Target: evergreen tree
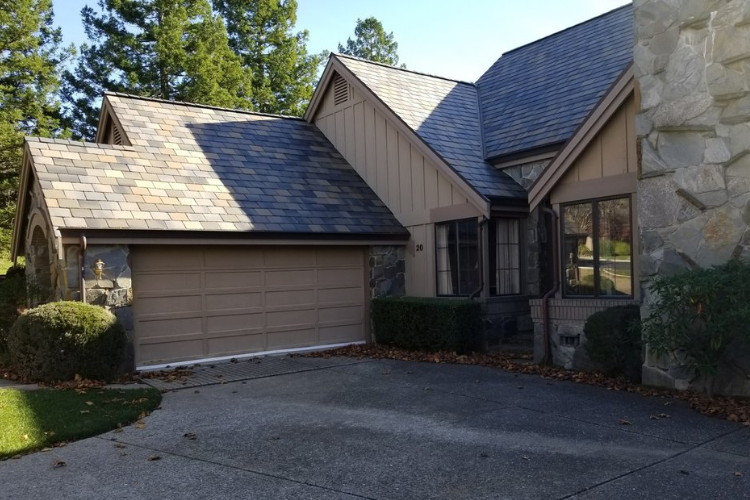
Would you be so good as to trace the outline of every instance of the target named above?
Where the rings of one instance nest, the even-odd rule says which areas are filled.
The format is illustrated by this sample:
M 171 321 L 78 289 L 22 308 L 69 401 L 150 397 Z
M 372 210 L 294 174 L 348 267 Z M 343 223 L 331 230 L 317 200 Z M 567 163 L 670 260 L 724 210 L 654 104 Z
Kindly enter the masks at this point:
M 90 43 L 81 46 L 81 55 L 74 71 L 67 71 L 64 78 L 63 97 L 69 106 L 69 115 L 75 136 L 89 139 L 94 136 L 99 115 L 98 109 L 102 92 L 108 90 L 164 99 L 172 99 L 233 108 L 251 109 L 251 76 L 247 70 L 242 68 L 241 59 L 229 48 L 226 30 L 222 20 L 212 14 L 209 0 L 99 0 L 99 12 L 87 6 L 82 11 L 82 18 Z
M 319 59 L 318 55 L 308 55 L 306 46 L 308 38 L 308 31 L 293 32 L 296 22 L 297 0 L 214 0 L 214 8 L 226 19 L 231 47 L 242 57 L 245 67 L 249 68 L 253 76 L 253 104 L 256 111 L 294 115 L 301 115 L 312 95 Z
M 60 84 L 59 68 L 72 53 L 72 49 L 63 49 L 61 30 L 53 26 L 52 0 L 0 0 L 0 253 L 7 254 L 9 247 L 21 164 L 23 139 L 25 135 L 50 136 L 64 135 L 65 131 L 61 129 L 59 115 L 60 107 L 56 97 Z
M 374 17 L 369 17 L 365 19 L 358 19 L 355 29 L 355 39 L 348 38 L 345 46 L 339 43 L 338 50 L 341 53 L 380 63 L 394 66 L 398 66 L 399 58 L 397 52 L 398 44 L 394 39 L 394 32 L 386 33 L 381 22 Z M 403 63 L 400 67 L 404 68 L 406 67 Z

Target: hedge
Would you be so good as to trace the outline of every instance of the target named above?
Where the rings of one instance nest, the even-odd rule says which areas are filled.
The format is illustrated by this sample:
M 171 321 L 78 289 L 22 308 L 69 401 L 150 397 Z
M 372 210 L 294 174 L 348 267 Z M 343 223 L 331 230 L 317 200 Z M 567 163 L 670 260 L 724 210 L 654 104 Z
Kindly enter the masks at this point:
M 481 348 L 483 330 L 480 304 L 465 299 L 417 298 L 408 297 L 404 298 L 379 298 L 372 301 L 371 313 L 375 343 L 414 350 L 468 352 L 475 351 Z
M 19 318 L 10 330 L 7 341 L 11 366 L 17 374 L 27 379 L 51 382 L 73 379 L 76 374 L 86 378 L 110 380 L 117 375 L 125 356 L 126 338 L 124 329 L 113 314 L 100 307 L 78 302 L 52 302 L 29 310 Z
M 591 360 L 598 364 L 605 373 L 620 374 L 626 375 L 631 381 L 640 382 L 642 361 L 641 346 L 641 328 L 640 307 L 636 305 L 626 305 L 609 308 L 592 314 L 585 322 L 584 331 L 586 342 L 586 350 Z

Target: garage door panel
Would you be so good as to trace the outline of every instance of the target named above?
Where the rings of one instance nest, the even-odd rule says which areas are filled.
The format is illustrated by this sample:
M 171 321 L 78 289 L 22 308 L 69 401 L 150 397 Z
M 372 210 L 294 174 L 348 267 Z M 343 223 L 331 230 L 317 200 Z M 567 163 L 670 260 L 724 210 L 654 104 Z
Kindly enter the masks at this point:
M 265 257 L 264 262 L 266 267 L 273 268 L 306 267 L 314 268 L 316 259 L 314 251 L 307 247 L 273 247 L 265 252 Z
M 175 318 L 165 314 L 163 319 L 147 320 L 139 322 L 138 329 L 138 335 L 140 339 L 147 339 L 150 337 L 175 337 L 194 334 L 199 335 L 203 334 L 202 317 L 186 318 Z
M 360 341 L 365 340 L 364 329 L 362 322 L 357 324 L 332 326 L 324 327 L 322 325 L 319 329 L 319 342 L 322 344 L 332 344 L 345 342 Z
M 363 318 L 363 308 L 360 304 L 355 306 L 337 307 L 327 307 L 318 309 L 318 321 L 322 323 L 329 322 L 361 322 Z
M 268 328 L 316 324 L 317 314 L 316 309 L 309 309 L 307 310 L 289 310 L 266 313 L 266 325 Z
M 211 316 L 206 319 L 206 332 L 209 336 L 214 333 L 236 331 L 262 330 L 264 326 L 262 311 L 257 313 L 239 314 L 228 314 L 216 316 Z
M 332 267 L 343 266 L 362 267 L 362 256 L 361 252 L 353 252 L 348 248 L 327 248 L 325 249 L 319 249 L 316 253 L 316 261 L 317 267 Z
M 306 290 L 267 291 L 265 295 L 266 299 L 266 307 L 271 308 L 289 306 L 310 305 L 314 305 L 316 300 L 316 294 L 314 289 L 310 289 Z
M 212 337 L 208 339 L 208 356 L 220 356 L 234 354 L 240 352 L 246 353 L 266 350 L 266 336 L 263 331 L 250 334 L 247 333 L 239 335 Z
M 206 311 L 212 312 L 237 309 L 260 308 L 263 306 L 263 292 L 253 292 L 251 293 L 207 293 L 205 299 Z
M 268 332 L 268 350 L 281 349 L 296 347 L 303 347 L 315 345 L 318 341 L 316 328 L 303 328 L 284 331 L 272 332 Z
M 197 359 L 202 356 L 203 348 L 203 339 L 195 339 L 197 340 L 176 341 L 153 344 L 141 344 L 138 349 L 138 357 L 142 363 L 149 363 L 154 364 L 193 359 Z
M 234 270 L 241 269 L 252 269 L 264 267 L 264 251 L 259 248 L 240 247 L 223 247 L 215 248 L 210 251 L 205 253 L 205 267 L 209 269 L 230 269 Z
M 320 285 L 348 285 L 357 286 L 362 284 L 364 276 L 361 268 L 344 269 L 327 268 L 318 270 L 317 283 Z
M 137 362 L 139 366 L 211 357 L 364 340 L 365 332 L 366 293 L 363 249 L 355 247 L 207 247 L 133 247 L 134 312 Z
M 357 304 L 362 304 L 362 299 L 361 295 L 362 289 L 361 287 L 347 287 L 343 288 L 327 288 L 318 290 L 318 305 L 342 304 L 346 304 L 350 303 Z
M 315 285 L 315 270 L 270 270 L 265 272 L 265 285 L 268 287 L 311 287 Z
M 263 285 L 261 271 L 231 271 L 221 272 L 213 271 L 205 273 L 205 285 L 207 289 L 225 289 L 240 288 L 259 287 Z
M 198 273 L 151 273 L 138 276 L 139 288 L 133 293 L 137 293 L 141 290 L 153 294 L 157 292 L 197 291 L 201 291 L 201 275 Z
M 202 310 L 202 297 L 199 295 L 189 295 L 187 296 L 158 296 L 150 297 L 139 304 L 139 314 L 144 315 L 165 314 L 165 311 L 169 311 L 169 314 L 194 312 L 200 314 Z
M 133 268 L 140 271 L 155 270 L 176 270 L 195 269 L 203 266 L 203 253 L 198 247 L 173 247 L 157 247 L 147 253 L 135 253 L 133 257 Z

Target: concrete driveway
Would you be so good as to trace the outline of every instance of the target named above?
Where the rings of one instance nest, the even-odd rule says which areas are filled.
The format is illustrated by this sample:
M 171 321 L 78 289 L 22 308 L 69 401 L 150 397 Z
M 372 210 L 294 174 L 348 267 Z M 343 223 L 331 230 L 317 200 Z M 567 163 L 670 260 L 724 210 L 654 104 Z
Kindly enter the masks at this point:
M 166 393 L 160 410 L 147 417 L 144 429 L 131 427 L 54 450 L 0 463 L 0 498 L 148 498 L 171 499 L 207 498 L 278 499 L 455 499 L 625 499 L 750 498 L 750 428 L 698 415 L 681 403 L 528 376 L 509 374 L 490 368 L 387 361 L 351 360 L 352 364 Z M 68 466 L 53 469 L 55 460 L 64 460 Z M 194 441 L 183 436 L 194 432 Z

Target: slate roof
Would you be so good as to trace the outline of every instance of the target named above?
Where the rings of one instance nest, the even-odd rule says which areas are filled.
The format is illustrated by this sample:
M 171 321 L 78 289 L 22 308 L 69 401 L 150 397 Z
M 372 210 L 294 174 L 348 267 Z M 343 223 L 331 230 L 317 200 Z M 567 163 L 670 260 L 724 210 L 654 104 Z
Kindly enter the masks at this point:
M 502 55 L 477 82 L 482 110 L 486 158 L 493 158 L 566 141 L 606 91 L 631 62 L 634 42 L 632 5 L 628 5 L 595 18 Z
M 339 235 L 350 234 L 407 238 L 408 233 L 368 186 L 315 127 L 300 119 L 279 117 L 107 94 L 133 146 L 120 146 L 34 138 L 28 138 L 26 145 L 54 226 L 60 229 L 142 229 L 165 230 L 282 232 Z
M 508 175 L 494 168 L 484 161 L 477 92 L 476 87 L 472 84 L 414 72 L 343 55 L 333 55 L 398 116 L 430 147 L 439 155 L 462 177 L 484 197 L 526 200 L 526 191 Z

